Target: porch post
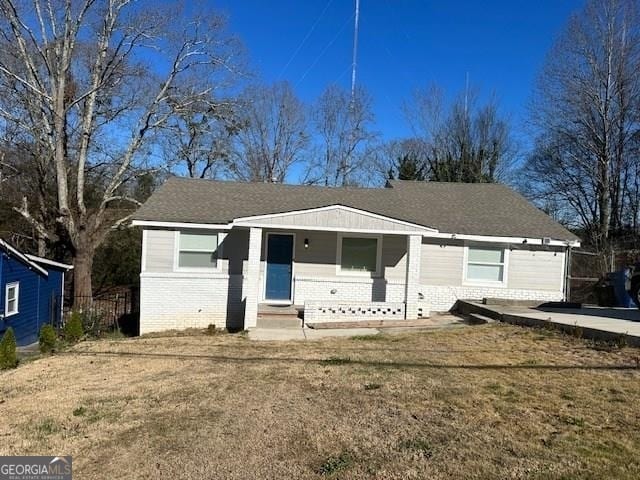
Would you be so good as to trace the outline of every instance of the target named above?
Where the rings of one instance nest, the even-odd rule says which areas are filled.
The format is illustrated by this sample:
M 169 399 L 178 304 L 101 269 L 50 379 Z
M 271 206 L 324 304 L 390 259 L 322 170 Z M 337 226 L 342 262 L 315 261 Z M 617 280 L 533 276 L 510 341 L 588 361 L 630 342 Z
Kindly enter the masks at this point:
M 244 323 L 244 328 L 248 329 L 256 326 L 257 322 L 258 305 L 260 288 L 260 263 L 262 247 L 262 229 L 251 227 L 249 235 L 249 244 L 246 287 L 246 293 Z
M 418 315 L 418 308 L 420 281 L 421 251 L 422 235 L 408 235 L 407 240 L 406 278 L 405 295 L 406 306 L 405 311 L 405 319 L 416 319 Z

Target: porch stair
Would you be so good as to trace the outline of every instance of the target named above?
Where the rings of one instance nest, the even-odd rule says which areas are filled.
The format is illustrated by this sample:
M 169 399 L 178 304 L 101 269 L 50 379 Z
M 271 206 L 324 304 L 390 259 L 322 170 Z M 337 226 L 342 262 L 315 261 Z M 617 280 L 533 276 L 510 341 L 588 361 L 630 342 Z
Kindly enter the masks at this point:
M 303 324 L 302 316 L 303 306 L 288 305 L 284 306 L 272 305 L 260 305 L 258 309 L 257 323 L 255 327 L 270 329 L 295 328 L 301 328 Z

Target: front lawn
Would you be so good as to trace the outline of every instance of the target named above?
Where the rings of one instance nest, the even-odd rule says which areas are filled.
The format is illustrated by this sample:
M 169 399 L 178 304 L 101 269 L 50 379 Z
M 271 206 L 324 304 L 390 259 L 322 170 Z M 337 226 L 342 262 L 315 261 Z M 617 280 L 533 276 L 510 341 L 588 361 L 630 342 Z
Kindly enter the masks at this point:
M 571 337 L 505 325 L 494 325 L 419 333 L 321 340 L 316 342 L 256 343 L 241 335 L 163 337 L 81 343 L 68 353 L 33 361 L 0 375 L 0 454 L 73 454 L 74 479 L 193 478 L 237 479 L 360 478 L 400 479 L 483 478 L 620 478 L 637 479 L 640 475 L 640 351 L 633 349 L 601 349 Z

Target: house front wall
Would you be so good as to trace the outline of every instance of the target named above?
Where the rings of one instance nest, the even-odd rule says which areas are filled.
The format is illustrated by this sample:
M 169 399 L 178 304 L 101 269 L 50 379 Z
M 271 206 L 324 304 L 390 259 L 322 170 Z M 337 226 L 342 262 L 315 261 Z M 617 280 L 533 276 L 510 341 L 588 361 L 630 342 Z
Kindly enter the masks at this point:
M 303 305 L 305 301 L 372 302 L 404 302 L 404 278 L 406 274 L 406 237 L 398 235 L 384 235 L 376 236 L 382 244 L 381 253 L 381 275 L 371 276 L 352 275 L 340 273 L 337 269 L 339 232 L 309 231 L 301 230 L 295 232 L 294 239 L 293 290 L 293 304 Z M 264 292 L 267 251 L 267 234 L 290 234 L 291 231 L 275 229 L 265 230 L 263 235 L 260 272 L 261 276 L 260 287 L 260 300 L 265 300 Z
M 176 230 L 160 229 L 145 229 L 143 236 L 143 254 L 141 280 L 141 333 L 173 328 L 204 327 L 210 324 L 233 328 L 242 326 L 247 292 L 247 275 L 249 252 L 249 229 L 235 229 L 220 233 L 219 267 L 215 273 L 176 272 L 175 262 L 178 234 Z M 448 311 L 460 299 L 479 299 L 486 297 L 550 301 L 563 299 L 565 257 L 564 250 L 521 245 L 505 247 L 505 281 L 500 284 L 480 284 L 466 281 L 466 248 L 472 244 L 461 241 L 423 238 L 420 251 L 419 292 L 433 311 Z M 264 301 L 268 233 L 294 233 L 293 284 L 293 304 L 302 305 L 306 302 L 404 302 L 406 293 L 407 257 L 407 235 L 386 234 L 378 236 L 382 243 L 380 273 L 377 277 L 342 275 L 337 268 L 339 233 L 334 231 L 290 230 L 278 228 L 263 228 L 260 255 L 258 299 Z
M 219 239 L 219 250 L 218 267 L 215 272 L 180 271 L 176 266 L 179 230 L 159 229 L 144 229 L 143 234 L 143 243 L 140 282 L 140 333 L 174 329 L 197 328 L 204 328 L 211 324 L 221 328 L 242 328 L 244 309 L 243 296 L 243 268 L 248 250 L 248 234 L 245 230 L 229 231 L 218 231 Z
M 561 247 L 538 247 L 523 245 L 503 245 L 475 243 L 451 240 L 445 242 L 424 238 L 422 244 L 421 267 L 421 293 L 430 304 L 433 311 L 448 311 L 460 299 L 481 299 L 487 297 L 520 300 L 551 301 L 560 301 L 564 298 L 565 252 Z M 505 280 L 503 284 L 481 283 L 466 280 L 466 258 L 465 249 L 474 245 L 478 246 L 503 248 L 505 252 Z

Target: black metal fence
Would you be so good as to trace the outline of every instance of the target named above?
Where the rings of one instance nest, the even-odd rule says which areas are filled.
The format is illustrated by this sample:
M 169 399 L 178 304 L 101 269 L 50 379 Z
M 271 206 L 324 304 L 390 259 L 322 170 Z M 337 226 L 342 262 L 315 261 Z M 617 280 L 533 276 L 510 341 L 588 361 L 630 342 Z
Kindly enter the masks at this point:
M 135 288 L 128 288 L 96 295 L 92 297 L 86 296 L 77 296 L 70 299 L 65 307 L 65 320 L 74 312 L 80 313 L 85 331 L 98 335 L 105 332 L 118 330 L 129 335 L 137 335 L 139 330 L 139 290 Z

